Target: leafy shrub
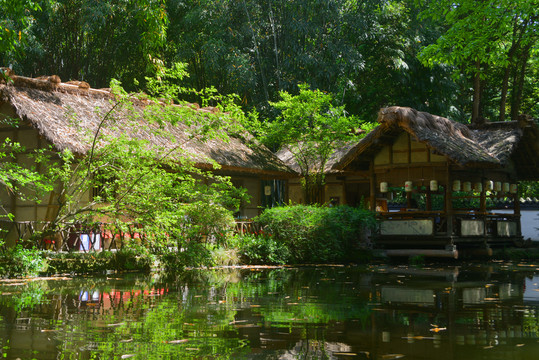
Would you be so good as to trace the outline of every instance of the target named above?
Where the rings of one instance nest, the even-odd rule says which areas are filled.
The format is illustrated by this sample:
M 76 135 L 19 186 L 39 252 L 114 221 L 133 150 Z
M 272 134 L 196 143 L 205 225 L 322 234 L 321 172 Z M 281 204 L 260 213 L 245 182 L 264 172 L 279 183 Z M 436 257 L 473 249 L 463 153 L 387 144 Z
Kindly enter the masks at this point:
M 295 206 L 275 207 L 264 211 L 256 220 L 266 231 L 272 233 L 276 242 L 284 244 L 290 253 L 290 261 L 297 263 L 328 263 L 357 261 L 361 249 L 360 245 L 362 236 L 369 229 L 376 225 L 374 214 L 366 210 L 347 206 L 327 207 L 311 205 L 293 205 Z
M 271 234 L 262 231 L 258 233 L 237 234 L 231 242 L 230 244 L 236 248 L 241 258 L 242 263 L 254 265 L 263 264 L 269 264 L 280 265 L 289 263 L 291 261 L 290 252 L 285 243 L 281 241 L 277 241 Z
M 27 249 L 20 246 L 4 249 L 0 254 L 0 275 L 6 277 L 36 276 L 47 271 L 48 263 L 45 252 L 34 248 Z
M 213 245 L 191 241 L 186 243 L 181 248 L 177 249 L 170 248 L 160 254 L 160 260 L 165 271 L 172 274 L 177 273 L 188 267 L 194 267 L 209 266 L 213 265 L 211 249 Z
M 211 249 L 211 254 L 212 262 L 214 266 L 232 266 L 240 264 L 240 254 L 237 248 L 228 248 L 220 246 L 217 246 Z

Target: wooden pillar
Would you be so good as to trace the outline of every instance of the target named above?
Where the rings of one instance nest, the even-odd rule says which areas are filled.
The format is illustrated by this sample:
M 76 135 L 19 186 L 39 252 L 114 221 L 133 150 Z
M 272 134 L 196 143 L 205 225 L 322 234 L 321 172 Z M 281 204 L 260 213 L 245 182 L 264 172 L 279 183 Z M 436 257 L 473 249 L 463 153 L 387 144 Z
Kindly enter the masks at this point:
M 514 211 L 515 219 L 517 226 L 517 234 L 518 236 L 522 236 L 521 224 L 521 220 L 520 199 L 520 186 L 517 186 L 517 191 L 514 195 L 513 199 L 514 205 Z
M 445 194 L 444 198 L 445 202 L 444 206 L 446 215 L 447 229 L 447 235 L 452 237 L 453 233 L 453 223 L 454 215 L 452 205 L 452 180 L 451 171 L 449 162 L 446 167 L 446 177 Z
M 374 169 L 374 161 L 371 161 L 370 164 L 370 210 L 375 212 L 376 208 L 376 177 Z
M 480 195 L 480 213 L 485 214 L 486 212 L 486 191 L 485 186 L 482 186 L 482 189 Z M 482 180 L 482 184 L 484 183 Z
M 428 186 L 426 192 L 426 211 L 431 211 L 432 209 L 432 204 L 431 193 L 430 186 Z
M 487 240 L 488 232 L 488 224 L 487 226 L 488 219 L 486 205 L 486 190 L 485 188 L 483 179 L 481 179 L 481 183 L 482 185 L 480 195 L 480 217 L 483 221 L 483 228 L 484 242 L 486 247 L 488 247 L 488 238 Z

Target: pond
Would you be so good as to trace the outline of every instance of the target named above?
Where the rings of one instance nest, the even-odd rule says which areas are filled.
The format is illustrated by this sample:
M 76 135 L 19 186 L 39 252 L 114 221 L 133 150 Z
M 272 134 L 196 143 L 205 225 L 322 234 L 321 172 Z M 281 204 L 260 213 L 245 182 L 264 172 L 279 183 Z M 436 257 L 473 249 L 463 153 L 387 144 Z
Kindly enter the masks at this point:
M 5 281 L 0 283 L 0 339 L 3 358 L 10 359 L 362 359 L 536 359 L 539 352 L 539 265 L 527 264 L 493 263 L 487 265 L 437 266 L 418 268 L 402 266 L 271 268 L 192 270 L 171 281 L 150 277 L 111 275 L 107 277 L 62 278 L 36 281 Z

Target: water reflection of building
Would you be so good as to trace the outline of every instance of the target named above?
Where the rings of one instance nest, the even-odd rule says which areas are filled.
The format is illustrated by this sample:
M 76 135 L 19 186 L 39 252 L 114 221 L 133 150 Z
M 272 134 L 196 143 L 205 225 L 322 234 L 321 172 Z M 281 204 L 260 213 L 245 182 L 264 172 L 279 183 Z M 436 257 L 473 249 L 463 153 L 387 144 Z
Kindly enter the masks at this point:
M 527 325 L 527 314 L 533 312 L 532 321 L 536 323 L 535 309 L 528 308 L 529 302 L 525 297 L 528 280 L 522 275 L 510 275 L 490 271 L 459 274 L 456 268 L 455 281 L 449 282 L 436 280 L 436 276 L 447 277 L 447 272 L 438 274 L 433 270 L 419 271 L 413 276 L 394 275 L 394 281 L 381 285 L 374 285 L 376 298 L 380 305 L 372 319 L 372 332 L 381 334 L 375 337 L 373 348 L 381 352 L 390 352 L 401 353 L 420 358 L 427 348 L 434 352 L 437 359 L 468 359 L 483 358 L 485 350 L 493 350 L 498 358 L 509 359 L 531 353 L 531 348 L 537 350 L 537 325 L 534 329 Z
M 68 294 L 56 294 L 27 310 L 18 311 L 14 306 L 6 306 L 0 305 L 0 318 L 2 322 L 0 329 L 0 344 L 4 345 L 4 358 L 13 359 L 54 359 L 67 358 L 90 359 L 90 353 L 98 348 L 98 343 L 91 340 L 93 332 L 97 329 L 111 329 L 109 320 L 115 317 L 121 320 L 127 318 L 134 319 L 142 317 L 156 302 L 157 298 L 168 293 L 168 288 L 158 288 L 135 290 L 110 289 L 105 291 L 91 286 Z M 65 353 L 78 354 L 71 357 Z

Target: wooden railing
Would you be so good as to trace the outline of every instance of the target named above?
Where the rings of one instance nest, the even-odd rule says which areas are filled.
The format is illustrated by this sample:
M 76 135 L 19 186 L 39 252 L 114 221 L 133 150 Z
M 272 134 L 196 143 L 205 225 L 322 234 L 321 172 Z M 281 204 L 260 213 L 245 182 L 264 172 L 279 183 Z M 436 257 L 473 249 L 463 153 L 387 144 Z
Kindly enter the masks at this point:
M 424 237 L 436 238 L 437 237 L 455 238 L 457 240 L 466 238 L 472 242 L 474 238 L 481 239 L 487 239 L 487 241 L 502 241 L 506 239 L 517 239 L 521 237 L 520 219 L 520 215 L 496 213 L 462 212 L 455 212 L 452 217 L 451 227 L 448 227 L 448 217 L 445 212 L 433 211 L 403 211 L 399 212 L 381 212 L 376 215 L 381 224 L 377 234 L 379 237 L 394 238 L 405 236 L 411 237 L 418 236 L 418 242 Z
M 0 220 L 1 237 L 5 242 L 10 232 L 15 231 L 13 235 L 17 243 L 21 243 L 26 246 L 30 246 L 45 250 L 68 251 L 78 250 L 87 252 L 88 251 L 120 249 L 126 241 L 133 240 L 145 242 L 145 235 L 143 231 L 139 226 L 132 224 L 123 224 L 128 230 L 123 230 L 113 224 L 100 223 L 90 224 L 64 224 L 61 230 L 49 237 L 35 236 L 44 230 L 49 223 L 47 222 L 25 221 L 20 222 L 4 221 Z

